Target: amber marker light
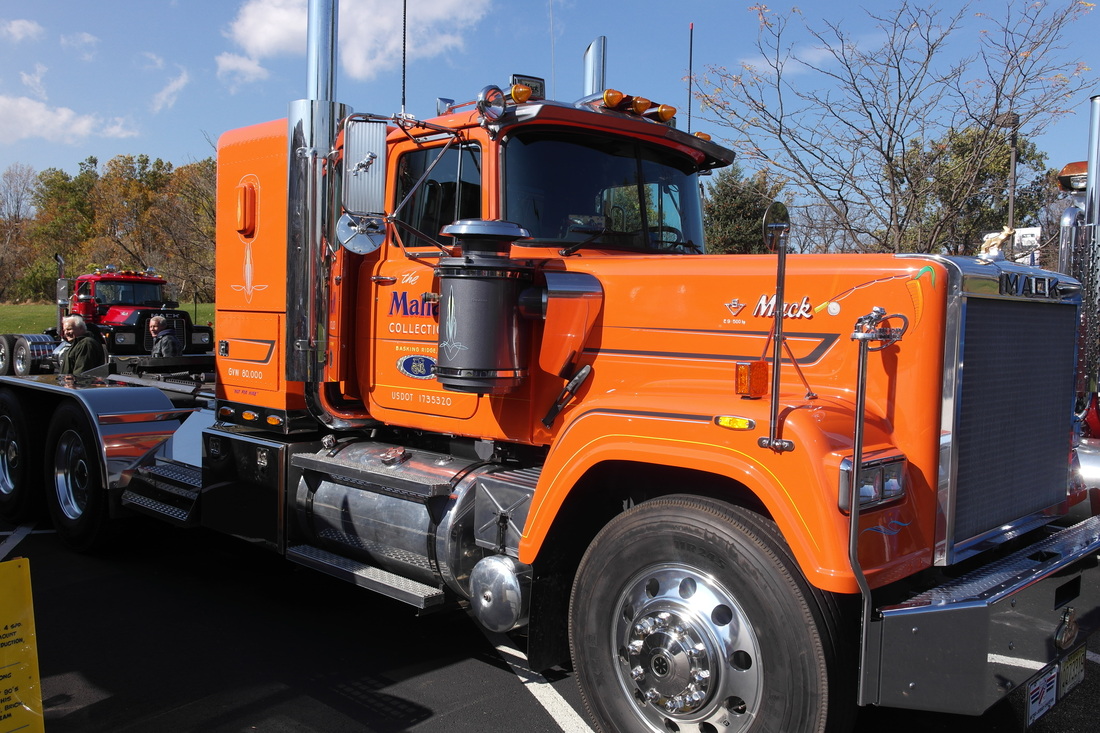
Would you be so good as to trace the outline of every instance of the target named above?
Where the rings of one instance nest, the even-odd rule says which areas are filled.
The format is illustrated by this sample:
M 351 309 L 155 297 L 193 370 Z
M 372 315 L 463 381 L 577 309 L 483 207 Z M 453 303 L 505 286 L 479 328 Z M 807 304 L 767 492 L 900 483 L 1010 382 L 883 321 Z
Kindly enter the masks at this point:
M 514 84 L 510 90 L 510 96 L 513 101 L 518 104 L 524 103 L 531 97 L 532 91 L 530 87 L 520 84 Z
M 694 136 L 702 140 L 707 141 L 711 141 L 711 135 L 703 132 L 694 132 Z
M 631 108 L 633 112 L 640 115 L 650 108 L 653 102 L 643 97 L 634 97 L 631 103 Z
M 759 398 L 767 393 L 768 383 L 768 369 L 767 362 L 760 360 L 749 362 L 736 362 L 735 367 L 735 392 L 740 395 L 751 398 Z
M 283 425 L 283 420 L 280 416 L 274 415 L 268 415 L 266 418 L 266 424 L 277 427 Z
M 742 417 L 725 415 L 715 417 L 714 422 L 720 427 L 732 430 L 746 431 L 755 429 L 756 425 L 755 421 L 751 419 Z
M 645 116 L 655 118 L 661 122 L 667 122 L 675 116 L 677 109 L 669 105 L 660 104 L 645 111 Z
M 1085 190 L 1087 182 L 1087 161 L 1078 161 L 1064 166 L 1058 175 L 1058 179 L 1061 190 L 1068 192 L 1081 191 Z
M 232 417 L 235 413 L 234 408 L 224 406 L 219 408 L 218 413 L 218 417 L 224 419 Z
M 614 89 L 606 89 L 603 94 L 603 105 L 608 108 L 613 109 L 617 107 L 622 103 L 624 96 L 622 92 Z
M 241 417 L 243 420 L 252 422 L 259 419 L 259 414 L 250 410 L 248 410 L 241 413 Z

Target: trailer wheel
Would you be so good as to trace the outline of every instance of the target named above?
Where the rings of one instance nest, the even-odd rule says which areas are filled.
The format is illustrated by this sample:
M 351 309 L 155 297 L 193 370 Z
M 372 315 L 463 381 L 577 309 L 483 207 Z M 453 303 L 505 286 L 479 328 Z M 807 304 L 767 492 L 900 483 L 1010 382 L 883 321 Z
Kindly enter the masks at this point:
M 606 733 L 689 731 L 759 732 L 830 731 L 846 728 L 855 714 L 854 674 L 838 674 L 839 637 L 819 603 L 821 594 L 806 583 L 773 523 L 757 515 L 702 497 L 676 496 L 645 502 L 618 516 L 599 533 L 582 560 L 574 583 L 569 616 L 569 634 L 574 667 L 585 706 L 600 730 Z
M 29 417 L 15 393 L 9 389 L 0 389 L 0 515 L 15 525 L 34 518 L 40 513 L 41 492 L 31 479 L 31 465 L 35 463 L 29 437 L 32 426 Z
M 33 365 L 33 353 L 29 342 L 23 335 L 16 339 L 12 353 L 13 355 L 12 360 L 14 373 L 19 376 L 28 376 L 35 373 Z
M 13 361 L 13 350 L 15 337 L 9 334 L 0 335 L 0 375 L 9 375 L 12 373 Z
M 97 441 L 85 415 L 79 406 L 73 403 L 65 403 L 60 406 L 53 416 L 46 439 L 46 501 L 56 531 L 68 545 L 77 550 L 86 551 L 100 546 L 106 538 L 108 519 L 107 494 L 103 487 Z

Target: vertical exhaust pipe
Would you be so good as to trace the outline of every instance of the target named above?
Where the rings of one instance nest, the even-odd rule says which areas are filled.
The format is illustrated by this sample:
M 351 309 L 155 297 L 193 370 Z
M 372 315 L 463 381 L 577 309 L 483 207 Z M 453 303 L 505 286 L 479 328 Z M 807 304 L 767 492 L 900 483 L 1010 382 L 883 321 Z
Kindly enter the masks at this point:
M 584 97 L 603 92 L 606 87 L 605 79 L 606 73 L 606 36 L 599 36 L 589 45 L 584 54 Z
M 324 175 L 341 120 L 350 113 L 350 107 L 334 102 L 338 15 L 338 0 L 309 0 L 307 40 L 308 69 L 307 98 L 290 103 L 288 115 L 288 155 L 287 322 L 285 362 L 287 381 L 319 382 L 324 361 L 326 340 L 324 330 L 326 301 L 327 263 L 324 251 L 325 219 L 332 217 L 338 192 L 337 175 Z

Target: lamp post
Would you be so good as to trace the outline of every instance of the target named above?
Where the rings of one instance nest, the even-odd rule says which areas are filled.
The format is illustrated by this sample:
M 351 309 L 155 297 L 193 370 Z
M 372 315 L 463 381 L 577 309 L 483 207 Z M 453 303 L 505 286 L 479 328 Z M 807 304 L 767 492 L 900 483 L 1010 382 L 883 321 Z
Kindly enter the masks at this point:
M 1020 119 L 1018 114 L 1011 111 L 999 114 L 993 119 L 993 123 L 998 127 L 1010 130 L 1010 165 L 1008 195 L 1008 225 L 1014 232 L 1015 228 L 1014 204 L 1016 184 L 1017 138 L 1018 127 Z M 1006 240 L 1008 259 L 1014 260 L 1014 245 L 1015 237 L 1014 233 Z

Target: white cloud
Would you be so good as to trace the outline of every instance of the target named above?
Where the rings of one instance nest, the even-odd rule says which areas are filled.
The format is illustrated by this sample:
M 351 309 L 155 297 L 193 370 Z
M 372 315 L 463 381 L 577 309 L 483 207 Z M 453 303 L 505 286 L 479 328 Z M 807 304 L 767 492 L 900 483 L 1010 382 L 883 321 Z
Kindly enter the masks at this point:
M 363 3 L 347 4 L 347 9 L 340 16 L 341 50 L 341 62 L 344 69 L 353 79 L 368 80 L 401 67 L 402 13 L 399 4 L 380 0 Z M 408 34 L 408 61 L 431 59 L 464 47 L 468 29 L 478 23 L 488 12 L 491 0 L 423 0 L 409 7 L 407 20 Z
M 218 57 L 218 76 L 236 83 L 245 83 L 265 79 L 269 74 L 260 64 L 263 59 L 283 55 L 302 55 L 306 49 L 307 0 L 246 0 L 226 33 L 245 54 L 223 54 Z M 368 80 L 398 68 L 401 62 L 402 26 L 402 5 L 391 0 L 360 0 L 341 3 L 340 17 L 340 52 L 343 69 L 355 80 Z M 408 9 L 408 58 L 412 60 L 433 58 L 463 47 L 467 29 L 477 24 L 488 12 L 492 0 L 420 0 Z
M 164 59 L 158 55 L 151 52 L 143 52 L 142 54 L 148 61 L 145 68 L 158 69 L 163 69 L 165 65 Z
M 91 115 L 80 115 L 68 108 L 60 107 L 51 107 L 39 101 L 25 97 L 14 97 L 0 96 L 0 107 L 6 111 L 0 118 L 0 138 L 6 145 L 26 139 L 39 138 L 52 142 L 69 143 L 76 142 L 96 133 L 100 125 L 99 119 Z
M 9 21 L 0 20 L 0 37 L 7 38 L 15 42 L 19 42 L 28 39 L 36 39 L 42 36 L 44 29 L 41 25 L 33 21 L 21 19 Z
M 227 82 L 234 91 L 242 84 L 250 83 L 266 79 L 269 75 L 268 70 L 262 67 L 258 61 L 247 57 L 228 53 L 222 53 L 216 58 L 218 78 Z
M 113 118 L 102 125 L 98 132 L 98 136 L 109 138 L 125 138 L 136 137 L 139 133 L 130 126 L 127 120 L 123 118 Z
M 257 59 L 289 53 L 298 54 L 304 52 L 307 15 L 306 0 L 246 0 L 226 34 L 252 59 Z
M 180 92 L 186 87 L 189 82 L 189 75 L 186 69 L 181 67 L 179 75 L 172 80 L 153 97 L 152 108 L 153 113 L 158 113 L 173 106 L 177 100 Z
M 42 82 L 42 78 L 47 71 L 47 67 L 40 63 L 35 64 L 35 74 L 29 74 L 26 72 L 20 72 L 20 76 L 23 84 L 30 89 L 37 98 L 42 101 L 46 101 L 47 97 L 45 88 Z
M 91 61 L 95 56 L 100 39 L 86 32 L 74 33 L 76 34 L 65 35 L 61 37 L 61 44 L 63 48 L 71 49 L 77 52 L 82 60 L 87 61 Z

